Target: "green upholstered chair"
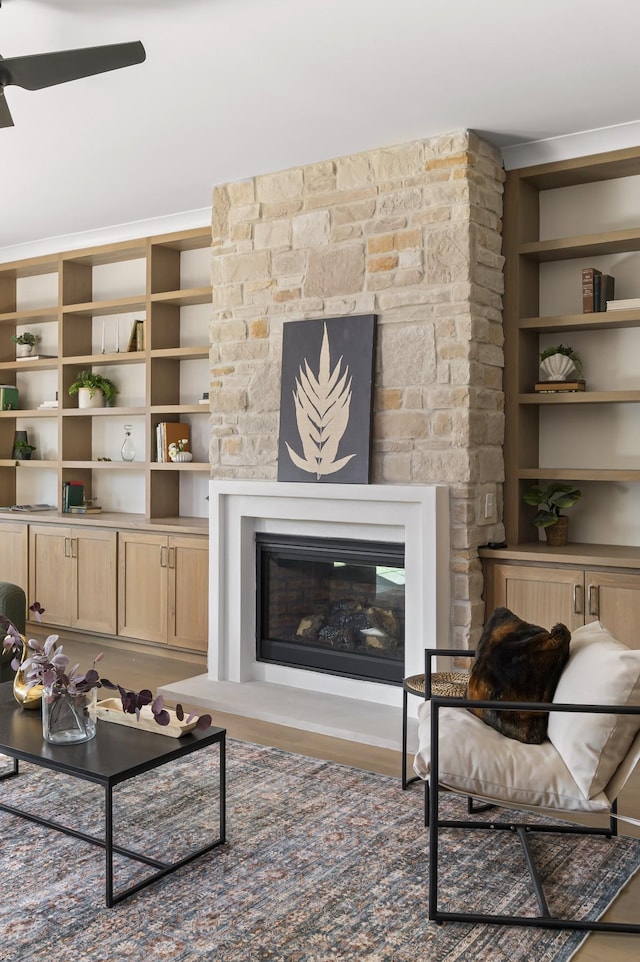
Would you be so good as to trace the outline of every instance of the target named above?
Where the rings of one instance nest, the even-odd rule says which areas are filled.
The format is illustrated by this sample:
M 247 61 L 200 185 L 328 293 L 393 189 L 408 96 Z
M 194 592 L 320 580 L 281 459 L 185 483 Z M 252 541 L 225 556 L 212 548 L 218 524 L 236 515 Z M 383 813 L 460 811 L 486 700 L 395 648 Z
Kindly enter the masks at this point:
M 24 590 L 17 585 L 6 582 L 0 582 L 0 616 L 3 615 L 13 623 L 20 633 L 24 634 L 26 622 L 26 598 Z M 11 664 L 13 655 L 5 654 L 0 644 L 0 682 L 13 680 L 14 674 Z M 0 641 L 4 640 L 4 633 L 0 633 Z

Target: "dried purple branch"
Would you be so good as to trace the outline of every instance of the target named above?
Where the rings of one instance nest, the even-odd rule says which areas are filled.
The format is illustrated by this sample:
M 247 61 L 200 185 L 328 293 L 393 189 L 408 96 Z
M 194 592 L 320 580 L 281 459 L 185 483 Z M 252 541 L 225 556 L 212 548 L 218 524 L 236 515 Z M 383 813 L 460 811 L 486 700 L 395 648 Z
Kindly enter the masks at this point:
M 129 690 L 100 676 L 95 667 L 105 656 L 101 651 L 94 659 L 91 668 L 85 673 L 81 672 L 78 664 L 70 666 L 70 660 L 64 653 L 62 645 L 58 644 L 58 634 L 48 635 L 43 644 L 34 638 L 27 641 L 29 656 L 22 663 L 23 643 L 21 635 L 6 616 L 1 616 L 0 624 L 5 626 L 6 635 L 3 644 L 5 650 L 13 652 L 15 656 L 11 663 L 14 670 L 23 669 L 29 689 L 40 684 L 53 693 L 65 690 L 72 695 L 102 687 L 119 691 L 123 712 L 136 715 L 139 721 L 141 708 L 150 705 L 154 720 L 160 727 L 170 724 L 170 714 L 164 706 L 164 698 L 160 695 L 155 697 L 148 688 L 137 692 Z M 187 720 L 188 724 L 197 717 L 196 729 L 204 730 L 212 725 L 211 716 L 207 714 L 199 717 L 192 711 Z M 29 608 L 40 623 L 45 610 L 35 601 Z M 179 721 L 184 719 L 183 705 L 177 705 L 175 710 Z

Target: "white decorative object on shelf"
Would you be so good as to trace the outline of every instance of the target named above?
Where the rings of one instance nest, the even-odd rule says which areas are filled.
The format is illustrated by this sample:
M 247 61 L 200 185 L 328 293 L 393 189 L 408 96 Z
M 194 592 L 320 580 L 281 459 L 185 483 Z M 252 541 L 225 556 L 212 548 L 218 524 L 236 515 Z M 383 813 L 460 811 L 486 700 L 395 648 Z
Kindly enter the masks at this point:
M 575 369 L 575 365 L 572 359 L 561 353 L 557 353 L 545 358 L 540 364 L 540 368 L 547 380 L 565 380 L 571 372 Z
M 190 462 L 192 459 L 192 453 L 185 451 L 180 451 L 170 457 L 173 462 L 182 463 Z

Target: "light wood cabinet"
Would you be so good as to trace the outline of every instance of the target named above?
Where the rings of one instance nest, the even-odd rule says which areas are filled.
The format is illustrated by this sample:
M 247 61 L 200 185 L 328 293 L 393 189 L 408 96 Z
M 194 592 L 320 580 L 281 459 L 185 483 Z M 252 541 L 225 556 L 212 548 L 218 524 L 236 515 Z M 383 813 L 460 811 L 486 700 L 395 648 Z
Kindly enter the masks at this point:
M 27 527 L 24 523 L 0 522 L 0 580 L 18 585 L 28 596 L 28 540 Z
M 585 568 L 554 565 L 499 562 L 485 561 L 486 579 L 486 614 L 488 618 L 495 607 L 506 606 L 525 620 L 549 628 L 562 621 L 571 631 L 586 623 L 598 620 L 620 641 L 632 648 L 640 648 L 640 571 Z
M 41 525 L 29 525 L 29 601 L 38 601 L 45 610 L 44 622 L 48 625 L 111 634 L 116 632 L 116 532 L 108 529 L 77 526 Z
M 208 631 L 208 541 L 203 537 L 169 535 L 132 531 L 119 533 L 118 589 L 119 593 L 118 618 L 118 631 L 120 635 L 145 641 L 167 644 L 173 647 L 206 652 Z

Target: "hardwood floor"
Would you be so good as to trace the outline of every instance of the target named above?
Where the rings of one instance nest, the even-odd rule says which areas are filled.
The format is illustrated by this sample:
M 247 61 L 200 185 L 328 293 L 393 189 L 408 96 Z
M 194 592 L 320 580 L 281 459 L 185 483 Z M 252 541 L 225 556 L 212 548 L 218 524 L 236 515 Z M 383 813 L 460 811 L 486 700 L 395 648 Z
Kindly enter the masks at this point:
M 272 746 L 311 757 L 331 760 L 385 775 L 397 776 L 400 792 L 400 752 L 382 749 L 219 712 L 213 714 L 215 723 L 227 729 L 229 737 Z M 102 649 L 106 656 L 100 666 L 101 672 L 113 681 L 135 689 L 146 687 L 156 690 L 160 686 L 202 673 L 205 669 L 190 662 L 113 647 L 105 648 L 86 642 L 71 641 L 62 638 L 65 652 L 83 668 L 88 668 L 91 660 Z M 640 947 L 640 936 L 598 933 L 591 935 L 573 958 L 578 962 L 636 962 Z M 627 886 L 605 917 L 613 919 L 640 919 L 640 873 Z M 640 772 L 636 772 L 620 799 L 619 810 L 640 819 Z M 623 833 L 638 835 L 638 831 L 622 828 Z M 420 784 L 414 784 L 409 791 L 421 791 Z M 416 832 L 424 831 L 422 824 L 416 824 Z

